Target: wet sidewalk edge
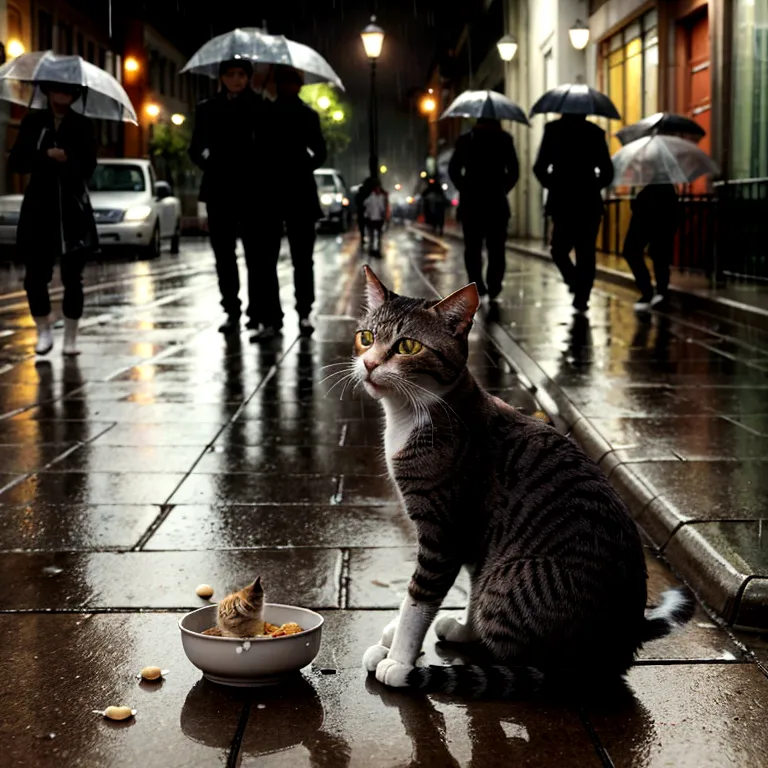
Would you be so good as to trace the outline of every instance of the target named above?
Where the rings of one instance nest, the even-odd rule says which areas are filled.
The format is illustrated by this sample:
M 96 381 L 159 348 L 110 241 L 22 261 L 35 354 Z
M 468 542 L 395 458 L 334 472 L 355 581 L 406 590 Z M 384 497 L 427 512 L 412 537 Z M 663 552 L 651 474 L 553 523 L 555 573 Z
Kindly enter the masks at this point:
M 489 324 L 484 329 L 511 366 L 526 379 L 531 394 L 537 399 L 559 430 L 573 437 L 589 457 L 598 464 L 627 505 L 633 517 L 661 556 L 709 608 L 731 627 L 753 630 L 768 630 L 768 578 L 740 571 L 691 525 L 680 519 L 679 512 L 661 496 L 653 492 L 633 469 L 632 464 L 622 462 L 611 445 L 528 353 L 524 351 L 504 328 L 497 324 Z M 414 233 L 439 244 L 442 239 L 419 227 L 414 227 Z M 507 246 L 523 255 L 534 255 L 551 263 L 550 255 Z M 452 239 L 461 240 L 460 234 L 446 233 Z

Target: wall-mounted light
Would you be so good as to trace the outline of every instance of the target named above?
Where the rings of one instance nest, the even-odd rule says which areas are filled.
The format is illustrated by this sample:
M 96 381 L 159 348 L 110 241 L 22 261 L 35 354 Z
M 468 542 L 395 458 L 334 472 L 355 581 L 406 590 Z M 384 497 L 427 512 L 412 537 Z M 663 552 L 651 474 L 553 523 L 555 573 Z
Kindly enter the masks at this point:
M 508 33 L 502 37 L 497 43 L 498 52 L 501 59 L 506 62 L 511 61 L 514 57 L 518 49 L 518 44 L 516 38 Z
M 134 57 L 130 56 L 125 59 L 124 64 L 124 68 L 127 73 L 133 73 L 137 72 L 140 68 L 139 61 Z
M 18 39 L 12 38 L 8 43 L 6 47 L 6 53 L 9 58 L 15 58 L 25 53 L 25 47 L 23 43 Z
M 172 123 L 177 126 L 181 126 L 185 121 L 186 119 L 184 115 L 179 113 L 175 113 L 170 118 Z
M 421 111 L 425 114 L 430 114 L 434 112 L 436 108 L 437 104 L 435 99 L 431 96 L 427 96 L 422 99 L 420 103 L 420 107 Z
M 148 103 L 145 107 L 145 112 L 149 117 L 154 118 L 158 117 L 160 113 L 160 106 L 155 103 Z
M 380 173 L 382 174 L 386 174 L 388 170 L 387 166 L 382 164 L 379 169 Z
M 589 27 L 580 20 L 577 19 L 574 25 L 569 30 L 569 35 L 572 46 L 578 50 L 583 50 L 588 45 L 590 37 L 590 32 Z

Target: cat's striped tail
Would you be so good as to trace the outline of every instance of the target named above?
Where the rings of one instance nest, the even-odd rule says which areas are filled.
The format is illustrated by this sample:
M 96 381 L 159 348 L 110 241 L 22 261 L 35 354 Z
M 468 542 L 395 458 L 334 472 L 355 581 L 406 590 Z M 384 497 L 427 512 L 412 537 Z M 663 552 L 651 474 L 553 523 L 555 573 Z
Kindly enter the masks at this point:
M 664 592 L 661 596 L 660 604 L 646 612 L 641 639 L 643 643 L 663 637 L 690 621 L 694 614 L 696 604 L 692 595 L 685 588 L 674 588 Z
M 427 693 L 432 692 L 442 692 L 468 698 L 528 699 L 541 692 L 545 684 L 545 674 L 534 667 L 514 667 L 498 665 L 481 665 L 468 664 L 462 665 L 417 667 L 408 673 L 406 680 L 408 687 Z

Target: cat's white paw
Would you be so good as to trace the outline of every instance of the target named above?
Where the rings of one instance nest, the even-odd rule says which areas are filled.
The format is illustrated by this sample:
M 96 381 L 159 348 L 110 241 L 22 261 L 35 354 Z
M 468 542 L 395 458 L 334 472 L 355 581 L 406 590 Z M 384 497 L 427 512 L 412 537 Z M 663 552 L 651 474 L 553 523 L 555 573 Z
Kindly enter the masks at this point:
M 396 618 L 387 624 L 382 633 L 380 644 L 388 648 L 391 648 L 395 632 L 398 625 L 398 618 Z
M 376 668 L 376 679 L 383 684 L 389 687 L 406 687 L 408 674 L 415 668 L 409 665 L 404 664 L 389 658 L 385 658 L 380 662 Z
M 379 664 L 386 659 L 390 649 L 381 644 L 377 644 L 368 648 L 364 654 L 363 659 L 363 666 L 369 673 L 374 672 L 377 670 Z
M 463 623 L 451 616 L 443 616 L 435 623 L 435 631 L 438 638 L 443 641 L 458 643 L 462 643 L 473 642 L 476 638 L 471 630 Z

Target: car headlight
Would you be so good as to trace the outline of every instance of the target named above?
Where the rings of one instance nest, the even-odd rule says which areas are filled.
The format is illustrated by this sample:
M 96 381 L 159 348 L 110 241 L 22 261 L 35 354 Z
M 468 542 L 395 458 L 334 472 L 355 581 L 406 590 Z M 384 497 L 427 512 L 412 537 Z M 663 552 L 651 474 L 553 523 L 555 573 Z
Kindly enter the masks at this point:
M 340 203 L 342 203 L 343 199 L 344 196 L 340 193 L 337 193 L 335 196 L 335 202 Z
M 323 193 L 320 198 L 321 204 L 326 205 L 331 205 L 334 200 L 334 196 L 329 193 Z
M 123 219 L 125 221 L 137 222 L 146 220 L 152 214 L 152 210 L 151 206 L 141 205 L 127 209 L 124 214 Z

